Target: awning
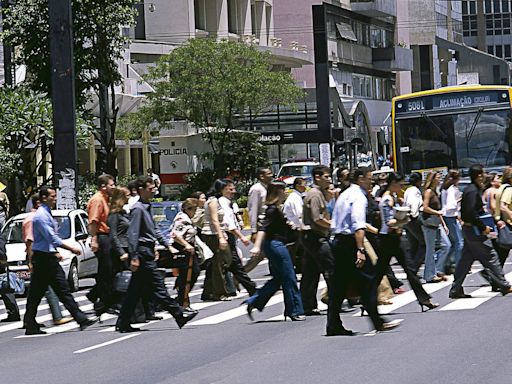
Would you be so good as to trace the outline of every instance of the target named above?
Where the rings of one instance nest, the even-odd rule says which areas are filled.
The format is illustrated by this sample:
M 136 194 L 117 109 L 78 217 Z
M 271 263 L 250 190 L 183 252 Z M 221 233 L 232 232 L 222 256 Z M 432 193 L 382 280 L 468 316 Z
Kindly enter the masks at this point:
M 342 39 L 345 39 L 351 41 L 357 42 L 357 38 L 352 28 L 352 26 L 346 23 L 340 22 L 341 23 L 336 23 L 336 26 L 339 33 Z

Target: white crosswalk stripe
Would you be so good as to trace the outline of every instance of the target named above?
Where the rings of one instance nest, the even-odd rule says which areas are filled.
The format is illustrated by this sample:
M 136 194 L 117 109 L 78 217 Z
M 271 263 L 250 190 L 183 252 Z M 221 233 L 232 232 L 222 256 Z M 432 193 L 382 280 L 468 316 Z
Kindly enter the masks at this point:
M 247 315 L 246 306 L 238 306 L 241 302 L 240 298 L 247 297 L 247 293 L 244 289 L 232 302 L 200 302 L 199 297 L 202 292 L 202 288 L 193 290 L 190 294 L 192 301 L 191 307 L 200 311 L 199 316 L 188 325 L 195 326 L 211 326 L 231 321 Z M 471 294 L 473 298 L 467 299 L 448 300 L 448 290 L 454 279 L 450 276 L 448 281 L 434 284 L 425 284 L 424 288 L 430 295 L 441 291 L 446 294 L 446 299 L 442 306 L 436 310 L 441 311 L 474 310 L 484 303 L 500 295 L 499 293 L 491 292 L 490 287 L 486 286 L 470 291 L 466 288 L 466 292 Z M 391 305 L 379 306 L 379 313 L 385 315 L 394 313 L 399 309 L 417 301 L 413 292 L 409 290 L 403 294 L 395 296 Z M 284 298 L 282 293 L 278 292 L 269 301 L 266 308 L 273 307 L 268 313 L 253 312 L 258 321 L 268 322 L 285 320 L 283 314 L 276 315 L 276 305 L 283 303 Z M 61 326 L 51 326 L 44 328 L 49 336 L 77 329 L 79 326 L 75 321 Z M 39 316 L 35 320 L 41 323 L 50 322 L 52 318 L 48 303 L 44 299 L 38 309 Z M 92 311 L 93 307 L 82 291 L 73 294 L 82 311 Z M 116 320 L 116 315 L 104 314 L 101 319 L 107 324 L 96 331 L 101 333 L 114 332 L 115 328 L 109 321 Z M 21 328 L 22 321 L 0 325 L 0 334 Z M 165 312 L 157 313 L 164 319 L 136 325 L 137 329 L 147 327 L 159 322 L 168 320 L 173 317 Z M 26 299 L 17 300 L 20 310 L 22 317 L 26 310 Z M 402 279 L 406 276 L 401 269 L 394 267 L 397 277 Z M 0 316 L 5 315 L 5 306 L 0 305 Z M 322 279 L 319 285 L 319 291 L 327 285 Z M 169 289 L 173 288 L 173 281 L 166 280 Z M 357 312 L 343 316 L 360 316 L 360 311 Z M 319 302 L 319 309 L 325 310 L 327 306 Z M 204 274 L 200 275 L 198 287 L 204 279 Z M 506 275 L 508 281 L 512 280 L 512 272 Z M 476 267 L 471 273 L 475 273 L 480 270 Z M 69 316 L 68 312 L 64 310 L 62 315 Z M 23 338 L 27 336 L 19 335 L 15 338 Z M 257 279 L 262 282 L 268 279 Z

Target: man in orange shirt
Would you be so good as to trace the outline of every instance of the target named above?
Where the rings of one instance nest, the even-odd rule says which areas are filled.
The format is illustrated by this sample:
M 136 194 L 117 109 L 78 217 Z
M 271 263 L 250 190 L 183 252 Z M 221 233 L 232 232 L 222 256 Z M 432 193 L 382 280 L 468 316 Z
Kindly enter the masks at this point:
M 114 273 L 113 259 L 111 256 L 111 247 L 109 239 L 109 228 L 107 224 L 107 220 L 109 213 L 109 200 L 115 185 L 113 175 L 104 174 L 98 177 L 98 190 L 89 201 L 87 206 L 89 225 L 89 230 L 92 237 L 91 248 L 98 260 L 98 271 L 96 279 L 96 284 L 87 295 L 88 299 L 94 303 L 94 307 L 97 317 L 105 312 L 113 303 L 113 295 L 112 288 Z

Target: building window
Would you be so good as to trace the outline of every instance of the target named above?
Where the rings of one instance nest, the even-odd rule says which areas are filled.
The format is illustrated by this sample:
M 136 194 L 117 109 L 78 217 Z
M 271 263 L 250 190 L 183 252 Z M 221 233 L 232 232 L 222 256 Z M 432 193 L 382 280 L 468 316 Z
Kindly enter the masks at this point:
M 497 45 L 495 48 L 495 56 L 502 58 L 503 58 L 503 49 L 502 45 Z
M 472 15 L 476 15 L 476 1 L 470 1 L 469 4 L 469 13 Z
M 500 5 L 501 1 L 499 0 L 494 0 L 493 3 L 493 13 L 496 14 L 500 13 L 501 12 L 501 8 Z
M 195 29 L 202 30 L 206 30 L 206 11 L 205 6 L 206 8 L 205 0 L 194 0 L 194 13 L 195 25 Z
M 504 14 L 503 17 L 503 35 L 510 35 L 511 31 L 510 24 L 511 26 L 510 19 L 510 14 Z
M 487 52 L 490 54 L 494 55 L 494 46 L 492 45 L 488 45 L 487 48 Z
M 227 0 L 228 12 L 228 31 L 229 33 L 238 34 L 239 32 L 239 22 L 238 1 L 236 0 Z
M 493 16 L 491 15 L 486 15 L 486 34 L 489 35 L 494 35 L 493 20 Z
M 504 47 L 504 58 L 509 61 L 512 59 L 511 50 L 511 45 L 509 44 L 505 44 Z
M 484 12 L 487 14 L 492 14 L 492 1 L 490 0 L 485 0 Z
M 510 11 L 510 7 L 509 0 L 503 0 L 502 3 L 502 12 L 504 12 L 505 13 Z

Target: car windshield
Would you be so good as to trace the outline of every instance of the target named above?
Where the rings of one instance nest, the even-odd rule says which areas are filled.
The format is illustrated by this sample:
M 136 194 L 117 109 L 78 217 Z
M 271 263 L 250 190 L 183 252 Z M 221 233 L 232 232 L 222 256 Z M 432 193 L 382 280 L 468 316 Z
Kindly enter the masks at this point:
M 23 220 L 15 220 L 10 223 L 3 228 L 2 234 L 5 236 L 7 243 L 11 244 L 16 243 L 24 243 L 23 239 L 22 228 Z M 70 221 L 69 217 L 55 217 L 57 224 L 58 230 L 57 232 L 59 237 L 63 239 L 67 239 L 71 237 L 71 228 Z
M 512 161 L 512 130 L 510 109 L 485 111 L 484 110 L 433 116 L 424 115 L 420 117 L 401 119 L 396 119 L 397 160 L 399 172 L 408 173 L 414 170 L 442 167 L 465 169 L 474 164 L 481 164 L 487 168 L 498 168 L 503 167 Z
M 168 239 L 170 235 L 170 229 L 175 217 L 181 210 L 180 202 L 176 201 L 167 201 L 160 203 L 153 203 L 151 206 L 151 212 L 156 225 L 163 237 Z
M 279 177 L 300 176 L 310 176 L 312 172 L 313 166 L 311 165 L 297 165 L 295 166 L 283 166 L 278 176 Z

